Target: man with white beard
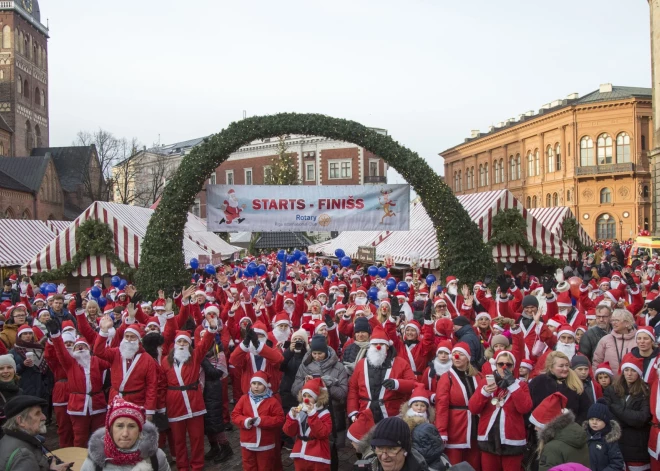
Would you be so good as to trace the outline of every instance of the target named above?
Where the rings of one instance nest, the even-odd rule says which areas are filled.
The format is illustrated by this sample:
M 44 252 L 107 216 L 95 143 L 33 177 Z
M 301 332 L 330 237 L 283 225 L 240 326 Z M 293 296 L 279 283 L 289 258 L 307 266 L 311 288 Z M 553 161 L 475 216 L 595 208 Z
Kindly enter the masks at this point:
M 71 353 L 65 344 L 57 321 L 49 320 L 46 325 L 50 333 L 50 338 L 60 364 L 66 372 L 69 396 L 66 410 L 71 420 L 73 435 L 73 446 L 86 448 L 90 435 L 104 425 L 107 405 L 103 390 L 103 377 L 102 372 L 110 367 L 109 363 L 91 354 L 89 345 L 85 339 L 80 336 L 75 342 Z
M 465 304 L 463 295 L 458 292 L 458 279 L 454 276 L 446 276 L 446 291 L 442 295 L 447 302 L 447 309 L 452 318 L 463 315 L 469 319 L 473 319 L 474 315 L 472 307 Z
M 573 328 L 570 324 L 563 324 L 556 331 L 557 342 L 553 349 L 548 348 L 543 355 L 540 356 L 530 376 L 532 378 L 543 373 L 548 355 L 553 351 L 561 352 L 567 356 L 569 361 L 576 355 L 578 348 L 575 332 Z
M 125 330 L 119 348 L 109 348 L 106 344 L 106 338 L 110 329 L 113 325 L 113 319 L 105 315 L 100 322 L 100 332 L 94 344 L 94 355 L 110 363 L 111 385 L 109 396 L 110 403 L 117 394 L 126 400 L 145 408 L 148 420 L 152 420 L 157 405 L 158 371 L 155 360 L 145 351 L 141 343 L 145 326 L 138 324 L 130 324 Z
M 376 424 L 384 418 L 395 416 L 399 413 L 400 406 L 407 399 L 414 388 L 416 381 L 415 376 L 408 362 L 397 356 L 383 327 L 377 326 L 373 331 L 369 341 L 370 345 L 364 358 L 358 361 L 350 378 L 347 402 L 347 408 L 349 419 L 354 420 L 358 413 L 368 408 L 372 411 Z
M 279 346 L 290 339 L 292 333 L 291 326 L 291 322 L 288 316 L 285 312 L 281 312 L 274 317 L 273 324 L 273 334 L 278 343 Z

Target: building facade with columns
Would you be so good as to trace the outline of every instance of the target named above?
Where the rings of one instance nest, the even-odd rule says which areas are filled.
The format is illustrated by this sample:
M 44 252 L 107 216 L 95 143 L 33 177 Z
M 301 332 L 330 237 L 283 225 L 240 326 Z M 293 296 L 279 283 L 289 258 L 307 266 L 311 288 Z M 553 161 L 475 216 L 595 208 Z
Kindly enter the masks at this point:
M 474 131 L 464 142 L 440 153 L 444 159 L 445 179 L 456 195 L 503 189 L 511 191 L 527 208 L 569 206 L 591 238 L 597 239 L 617 239 L 635 237 L 639 230 L 653 228 L 651 199 L 652 191 L 652 177 L 648 154 L 653 147 L 652 90 L 648 88 L 605 85 L 581 98 L 576 93 L 544 105 L 538 112 L 530 111 L 490 127 L 487 132 Z

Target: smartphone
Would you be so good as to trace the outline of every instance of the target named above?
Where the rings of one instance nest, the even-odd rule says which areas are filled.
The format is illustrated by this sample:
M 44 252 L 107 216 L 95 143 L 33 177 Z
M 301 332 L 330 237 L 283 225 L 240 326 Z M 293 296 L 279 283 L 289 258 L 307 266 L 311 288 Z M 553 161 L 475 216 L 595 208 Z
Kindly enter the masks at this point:
M 321 378 L 321 375 L 317 374 L 313 374 L 312 377 L 314 379 Z
M 494 375 L 486 375 L 487 383 L 489 385 L 495 384 L 495 379 Z

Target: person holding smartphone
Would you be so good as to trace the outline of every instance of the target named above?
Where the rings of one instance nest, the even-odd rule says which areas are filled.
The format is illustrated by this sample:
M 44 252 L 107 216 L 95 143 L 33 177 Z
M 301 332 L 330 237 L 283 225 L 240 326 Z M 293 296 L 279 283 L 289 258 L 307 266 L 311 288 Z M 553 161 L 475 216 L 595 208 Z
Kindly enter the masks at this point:
M 279 391 L 283 409 L 287 411 L 299 404 L 297 396 L 292 393 L 292 387 L 295 381 L 298 370 L 304 358 L 308 351 L 308 334 L 306 330 L 302 328 L 292 334 L 291 340 L 284 343 L 282 352 L 284 359 L 280 367 L 282 374 Z M 291 451 L 295 440 L 283 433 L 284 447 Z

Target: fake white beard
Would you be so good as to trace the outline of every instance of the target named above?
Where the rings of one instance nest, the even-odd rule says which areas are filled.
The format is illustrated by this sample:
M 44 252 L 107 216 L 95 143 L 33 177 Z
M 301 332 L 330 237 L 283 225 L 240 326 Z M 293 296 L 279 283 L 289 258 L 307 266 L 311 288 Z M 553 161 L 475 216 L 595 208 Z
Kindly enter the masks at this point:
M 286 303 L 284 305 L 284 310 L 288 315 L 293 314 L 293 313 L 295 310 L 295 305 L 291 305 Z
M 81 350 L 77 351 L 74 351 L 72 356 L 77 362 L 81 366 L 85 369 L 89 369 L 91 362 L 91 356 L 89 350 Z
M 367 299 L 365 298 L 360 298 L 356 297 L 355 300 L 355 304 L 359 306 L 363 306 L 367 304 Z
M 287 328 L 287 329 L 283 331 L 276 327 L 273 331 L 274 336 L 278 342 L 284 342 L 289 339 L 289 337 L 291 334 L 291 328 Z
M 384 362 L 386 358 L 387 354 L 387 350 L 383 344 L 380 350 L 377 349 L 375 345 L 370 345 L 366 355 L 368 363 L 376 367 L 380 367 Z
M 72 357 L 73 357 L 73 347 L 66 347 L 67 350 Z
M 120 344 L 119 348 L 122 359 L 132 360 L 137 352 L 139 348 L 139 341 L 130 341 L 123 339 Z
M 611 279 L 610 284 L 611 288 L 613 289 L 617 289 L 619 286 L 621 282 L 620 281 L 612 280 Z
M 415 298 L 416 301 L 421 301 L 425 302 L 429 299 L 428 298 L 426 295 L 417 295 Z
M 556 351 L 564 353 L 568 358 L 571 361 L 576 352 L 575 345 L 574 343 L 565 343 L 558 341 L 555 348 Z
M 412 408 L 409 408 L 405 415 L 408 417 L 417 417 L 428 418 L 427 413 L 422 413 L 414 411 Z
M 450 361 L 445 362 L 447 363 L 441 363 L 436 357 L 433 361 L 434 367 L 436 374 L 436 375 L 440 376 L 450 370 L 452 366 L 452 362 Z
M 174 359 L 178 361 L 180 363 L 185 363 L 191 356 L 190 349 L 187 347 L 176 346 L 173 353 Z
M 453 284 L 449 286 L 448 285 L 447 290 L 450 295 L 455 296 L 457 295 L 457 286 Z

